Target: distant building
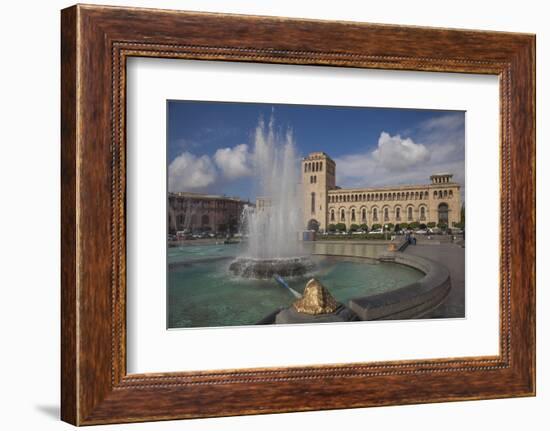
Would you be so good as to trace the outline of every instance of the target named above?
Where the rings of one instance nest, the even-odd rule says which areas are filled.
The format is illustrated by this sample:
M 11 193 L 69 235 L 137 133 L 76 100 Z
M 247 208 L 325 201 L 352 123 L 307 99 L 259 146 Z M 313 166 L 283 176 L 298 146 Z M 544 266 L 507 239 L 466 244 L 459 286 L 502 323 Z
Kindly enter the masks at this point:
M 419 224 L 440 223 L 450 226 L 460 221 L 461 201 L 459 184 L 452 181 L 453 174 L 447 173 L 435 174 L 430 177 L 431 183 L 425 184 L 386 186 L 382 187 L 345 189 L 336 186 L 336 164 L 325 152 L 313 152 L 303 159 L 301 164 L 304 211 L 304 229 L 325 230 L 329 224 L 345 223 L 347 230 L 353 224 L 367 224 L 370 229 L 375 224 L 383 225 L 388 223 L 399 224 L 418 222 Z
M 271 199 L 266 197 L 257 197 L 256 200 L 256 205 L 255 209 L 259 212 L 264 211 L 271 207 Z
M 231 231 L 236 232 L 238 228 L 242 212 L 245 205 L 250 205 L 249 201 L 244 201 L 236 197 L 230 197 L 219 195 L 214 195 L 186 192 L 168 193 L 168 221 L 169 231 L 173 233 L 180 231 L 188 230 L 192 232 L 200 231 L 223 232 Z

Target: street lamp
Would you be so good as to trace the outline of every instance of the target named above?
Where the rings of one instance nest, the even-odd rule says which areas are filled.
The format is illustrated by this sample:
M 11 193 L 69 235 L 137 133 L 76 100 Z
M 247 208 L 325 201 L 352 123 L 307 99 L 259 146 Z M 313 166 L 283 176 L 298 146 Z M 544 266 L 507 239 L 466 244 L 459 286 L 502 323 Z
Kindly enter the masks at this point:
M 384 226 L 385 238 L 386 241 L 387 239 L 387 230 L 388 226 L 386 223 Z

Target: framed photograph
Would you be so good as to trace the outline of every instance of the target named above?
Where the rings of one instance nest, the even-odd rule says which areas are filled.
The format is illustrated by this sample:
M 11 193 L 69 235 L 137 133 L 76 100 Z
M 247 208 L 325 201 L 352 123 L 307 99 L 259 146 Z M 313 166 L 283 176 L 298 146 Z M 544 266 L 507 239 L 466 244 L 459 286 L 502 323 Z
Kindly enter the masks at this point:
M 62 420 L 82 425 L 528 396 L 535 395 L 535 39 L 534 35 L 81 5 L 62 10 L 62 155 Z

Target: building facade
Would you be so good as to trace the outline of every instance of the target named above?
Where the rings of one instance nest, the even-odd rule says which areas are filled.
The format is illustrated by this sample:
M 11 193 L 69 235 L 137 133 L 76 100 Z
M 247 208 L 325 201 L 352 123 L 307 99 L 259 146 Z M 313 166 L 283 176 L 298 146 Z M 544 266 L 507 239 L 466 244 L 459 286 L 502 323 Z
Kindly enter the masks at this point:
M 450 227 L 460 222 L 461 204 L 460 185 L 452 180 L 453 175 L 449 173 L 433 174 L 428 184 L 390 186 L 385 187 L 344 189 L 336 186 L 336 164 L 325 152 L 314 152 L 304 158 L 301 163 L 304 210 L 304 229 L 325 231 L 330 224 L 344 223 L 348 230 L 352 224 L 367 224 L 370 229 L 373 225 L 423 223 L 446 224 Z
M 237 231 L 240 221 L 243 208 L 251 203 L 235 197 L 230 197 L 218 195 L 212 195 L 186 192 L 168 193 L 168 220 L 169 232 L 173 233 L 186 230 L 190 232 L 205 231 L 218 232 Z

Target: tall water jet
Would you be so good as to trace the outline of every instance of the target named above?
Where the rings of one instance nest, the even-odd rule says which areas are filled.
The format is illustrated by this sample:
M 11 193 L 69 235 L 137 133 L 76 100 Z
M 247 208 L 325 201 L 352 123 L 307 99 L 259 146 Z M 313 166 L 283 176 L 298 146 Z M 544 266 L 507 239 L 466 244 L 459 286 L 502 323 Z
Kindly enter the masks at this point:
M 303 275 L 313 266 L 302 248 L 299 237 L 303 227 L 302 202 L 300 190 L 298 157 L 296 152 L 293 134 L 289 129 L 285 134 L 276 133 L 273 116 L 267 125 L 261 118 L 255 131 L 253 159 L 254 178 L 258 188 L 257 206 L 244 208 L 242 224 L 248 235 L 248 246 L 245 253 L 230 265 L 230 269 L 233 273 L 246 277 L 269 278 L 276 274 L 284 276 Z

